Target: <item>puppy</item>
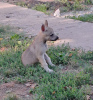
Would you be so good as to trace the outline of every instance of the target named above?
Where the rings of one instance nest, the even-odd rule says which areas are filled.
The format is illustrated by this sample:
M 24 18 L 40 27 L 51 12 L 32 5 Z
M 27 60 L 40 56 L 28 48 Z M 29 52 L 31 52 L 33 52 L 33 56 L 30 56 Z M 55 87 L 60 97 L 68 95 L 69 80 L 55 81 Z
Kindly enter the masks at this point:
M 46 55 L 47 47 L 46 42 L 49 41 L 56 41 L 58 38 L 58 36 L 54 34 L 54 32 L 52 28 L 48 27 L 48 22 L 49 21 L 45 20 L 45 25 L 44 23 L 41 27 L 41 30 L 39 34 L 35 37 L 35 39 L 31 45 L 23 52 L 21 59 L 24 66 L 29 65 L 29 66 L 37 62 L 40 62 L 42 67 L 48 72 L 53 72 L 53 70 L 48 68 L 48 64 L 52 66 L 56 66 L 51 62 L 51 60 L 47 54 Z

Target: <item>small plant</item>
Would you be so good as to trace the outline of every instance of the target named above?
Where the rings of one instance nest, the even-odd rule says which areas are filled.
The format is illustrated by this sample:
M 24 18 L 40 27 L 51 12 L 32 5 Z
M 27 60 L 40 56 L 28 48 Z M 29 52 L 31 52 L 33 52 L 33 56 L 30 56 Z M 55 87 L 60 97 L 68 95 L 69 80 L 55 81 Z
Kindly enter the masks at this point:
M 85 0 L 85 4 L 93 4 L 93 0 Z
M 14 34 L 16 35 L 11 36 L 11 39 L 19 39 L 20 36 L 18 34 Z
M 76 1 L 73 5 L 73 9 L 76 10 L 82 10 L 82 5 L 79 3 L 81 2 L 79 2 L 76 0 Z
M 0 30 L 0 34 L 4 32 L 5 32 L 4 26 L 3 28 L 1 25 Z
M 77 16 L 69 17 L 72 19 L 79 20 L 85 22 L 89 22 L 93 23 L 93 14 L 85 14 L 84 16 L 80 16 L 76 17 Z
M 84 59 L 89 61 L 90 59 L 92 62 L 93 58 L 93 51 L 89 51 L 85 53 L 82 53 L 81 57 Z
M 41 11 L 45 13 L 47 11 L 47 7 L 46 4 L 40 4 L 36 5 L 33 9 L 39 11 Z
M 29 6 L 23 1 L 19 2 L 17 2 L 16 5 L 24 7 L 25 7 Z
M 31 95 L 34 91 L 34 89 L 31 88 L 29 92 Z
M 62 3 L 67 3 L 69 1 L 67 0 L 55 0 L 58 1 Z
M 10 95 L 8 96 L 3 100 L 21 100 L 15 95 Z
M 26 81 L 27 80 L 22 78 L 24 77 L 16 77 L 16 79 L 15 79 L 17 83 L 25 83 Z
M 83 3 L 83 1 L 81 0 L 68 0 L 70 1 L 66 0 L 56 0 L 58 1 L 64 5 L 66 6 L 60 7 L 62 9 L 63 8 L 64 8 L 63 11 L 67 11 L 76 10 L 74 11 L 81 10 L 86 10 L 87 8 Z M 63 10 L 61 10 L 61 11 L 62 11 Z
M 90 67 L 86 67 L 84 70 L 85 73 L 90 73 L 88 74 L 93 75 L 93 67 L 92 66 Z
M 60 7 L 60 11 L 61 13 L 64 12 L 68 12 L 69 10 L 69 8 L 67 7 Z
M 17 74 L 11 69 L 9 69 L 4 72 L 5 77 L 7 77 L 7 78 L 15 76 Z

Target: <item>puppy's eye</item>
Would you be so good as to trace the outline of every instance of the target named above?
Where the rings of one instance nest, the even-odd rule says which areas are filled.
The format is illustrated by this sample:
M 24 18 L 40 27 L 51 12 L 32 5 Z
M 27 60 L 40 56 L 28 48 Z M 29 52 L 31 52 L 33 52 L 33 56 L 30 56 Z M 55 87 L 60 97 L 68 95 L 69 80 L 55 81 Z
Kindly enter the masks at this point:
M 49 35 L 52 36 L 53 36 L 53 34 Z

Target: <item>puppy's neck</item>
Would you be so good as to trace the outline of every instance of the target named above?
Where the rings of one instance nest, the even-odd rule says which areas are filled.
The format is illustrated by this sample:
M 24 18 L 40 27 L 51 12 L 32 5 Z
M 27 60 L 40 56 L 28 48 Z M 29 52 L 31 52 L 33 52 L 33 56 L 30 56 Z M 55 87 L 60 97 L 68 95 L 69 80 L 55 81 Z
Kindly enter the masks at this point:
M 37 36 L 36 38 L 36 42 L 37 41 L 40 43 L 46 44 L 45 35 L 44 37 L 43 33 L 40 32 Z

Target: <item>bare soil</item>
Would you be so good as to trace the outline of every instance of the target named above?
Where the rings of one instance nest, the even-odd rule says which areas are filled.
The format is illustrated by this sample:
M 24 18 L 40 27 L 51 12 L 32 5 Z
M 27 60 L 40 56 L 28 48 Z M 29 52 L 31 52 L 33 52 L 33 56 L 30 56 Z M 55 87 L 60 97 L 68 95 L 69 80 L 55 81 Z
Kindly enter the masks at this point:
M 24 83 L 26 84 L 21 84 L 14 82 L 8 82 L 10 83 L 5 83 L 0 85 L 0 100 L 4 100 L 3 99 L 8 97 L 8 96 L 12 94 L 17 96 L 17 97 L 22 99 L 23 100 L 32 100 L 32 93 L 31 95 L 30 91 L 32 87 L 34 89 L 36 85 L 36 84 L 32 82 Z

